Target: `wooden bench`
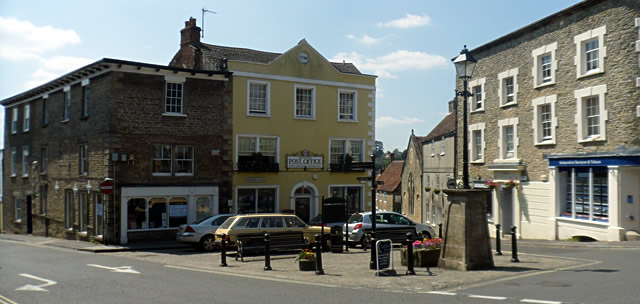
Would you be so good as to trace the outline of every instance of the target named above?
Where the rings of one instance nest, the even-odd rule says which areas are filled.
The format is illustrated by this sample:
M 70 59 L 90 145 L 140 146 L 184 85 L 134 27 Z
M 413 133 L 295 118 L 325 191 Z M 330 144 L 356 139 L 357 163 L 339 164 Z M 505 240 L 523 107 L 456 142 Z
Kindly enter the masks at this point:
M 304 236 L 303 232 L 299 231 L 297 232 L 274 232 L 269 234 L 271 235 L 270 242 L 270 251 L 276 250 L 293 249 L 305 249 L 310 248 L 308 241 Z M 257 251 L 265 249 L 264 233 L 256 233 L 238 234 L 236 238 L 237 246 L 237 253 L 235 259 L 237 261 L 239 256 L 243 262 L 245 254 L 250 251 Z
M 418 235 L 415 227 L 376 227 L 376 240 L 389 239 L 395 244 L 405 244 L 407 238 L 406 234 L 410 232 L 413 236 L 413 239 L 418 239 Z M 372 239 L 371 238 L 372 228 L 367 228 L 363 230 L 366 235 L 368 240 Z M 370 243 L 368 246 L 370 247 Z

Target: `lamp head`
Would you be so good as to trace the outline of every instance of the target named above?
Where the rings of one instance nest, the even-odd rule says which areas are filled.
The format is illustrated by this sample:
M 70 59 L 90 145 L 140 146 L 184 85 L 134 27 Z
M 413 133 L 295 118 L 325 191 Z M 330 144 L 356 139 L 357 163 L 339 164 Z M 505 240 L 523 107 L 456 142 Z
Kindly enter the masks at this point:
M 471 79 L 474 69 L 476 65 L 477 61 L 468 51 L 465 45 L 461 51 L 459 56 L 452 60 L 455 66 L 458 77 L 465 79 Z

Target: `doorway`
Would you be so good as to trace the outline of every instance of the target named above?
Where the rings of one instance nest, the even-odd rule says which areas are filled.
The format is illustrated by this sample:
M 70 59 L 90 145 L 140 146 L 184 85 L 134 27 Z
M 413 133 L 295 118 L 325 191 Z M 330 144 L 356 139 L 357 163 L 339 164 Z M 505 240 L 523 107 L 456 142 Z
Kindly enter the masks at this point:
M 504 188 L 504 186 L 501 190 L 500 213 L 500 222 L 502 225 L 502 230 L 503 236 L 507 235 L 513 225 L 513 188 Z
M 311 197 L 309 196 L 296 196 L 295 199 L 295 214 L 307 223 L 309 222 L 311 214 L 310 213 Z

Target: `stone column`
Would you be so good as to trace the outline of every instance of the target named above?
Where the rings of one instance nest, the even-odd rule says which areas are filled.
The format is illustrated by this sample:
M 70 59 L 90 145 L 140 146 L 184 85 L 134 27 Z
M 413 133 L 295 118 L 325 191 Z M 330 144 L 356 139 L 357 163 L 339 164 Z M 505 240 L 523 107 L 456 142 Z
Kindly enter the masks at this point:
M 439 267 L 463 271 L 494 268 L 494 264 L 490 241 L 486 211 L 486 190 L 460 189 L 446 189 L 442 191 L 448 196 L 447 209 L 445 215 L 443 230 L 443 244 L 439 263 Z

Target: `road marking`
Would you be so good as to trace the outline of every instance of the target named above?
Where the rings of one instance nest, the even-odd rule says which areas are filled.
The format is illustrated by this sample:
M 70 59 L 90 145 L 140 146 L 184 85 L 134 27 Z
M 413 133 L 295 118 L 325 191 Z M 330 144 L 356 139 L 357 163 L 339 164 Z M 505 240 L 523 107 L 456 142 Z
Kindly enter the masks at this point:
M 457 294 L 455 293 L 449 292 L 437 291 L 430 291 L 426 293 L 431 294 L 446 295 L 453 296 Z
M 547 304 L 560 304 L 563 302 L 557 301 L 547 301 L 543 300 L 527 299 L 522 299 L 521 302 L 530 303 Z
M 333 284 L 320 283 L 314 282 L 307 282 L 296 280 L 283 279 L 266 277 L 254 275 L 243 274 L 226 272 L 210 270 L 170 265 L 163 265 L 168 268 L 186 270 L 199 272 L 210 273 L 239 277 L 255 279 L 271 281 L 287 283 L 291 283 L 304 285 L 319 286 L 334 288 L 343 288 L 344 286 L 337 285 Z
M 17 304 L 17 303 L 1 295 L 0 296 L 0 303 L 3 304 Z
M 139 274 L 141 273 L 137 271 L 132 268 L 132 266 L 131 266 L 109 267 L 95 264 L 87 264 L 87 266 L 111 270 L 111 272 L 126 273 Z
M 19 291 L 45 291 L 45 292 L 49 291 L 43 288 L 46 287 L 51 286 L 57 284 L 57 282 L 50 280 L 38 277 L 33 275 L 21 273 L 20 276 L 26 277 L 32 279 L 41 281 L 46 283 L 39 285 L 34 285 L 28 284 L 23 286 L 16 289 L 14 290 Z
M 474 295 L 469 295 L 470 298 L 480 298 L 484 299 L 499 300 L 504 300 L 508 299 L 506 297 L 496 296 L 492 296 Z

